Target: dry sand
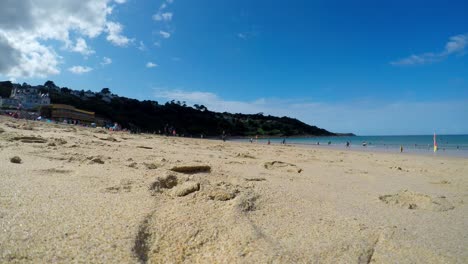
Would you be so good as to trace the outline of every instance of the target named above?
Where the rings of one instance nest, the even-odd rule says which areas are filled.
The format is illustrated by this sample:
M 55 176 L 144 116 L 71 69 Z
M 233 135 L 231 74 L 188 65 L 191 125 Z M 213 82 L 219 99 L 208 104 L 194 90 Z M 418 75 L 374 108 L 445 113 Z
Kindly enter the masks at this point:
M 306 147 L 251 144 L 106 132 L 102 130 L 22 121 L 0 116 L 0 263 L 289 263 L 468 263 L 468 179 L 468 159 L 320 149 Z M 15 155 L 21 159 L 20 163 L 10 161 Z

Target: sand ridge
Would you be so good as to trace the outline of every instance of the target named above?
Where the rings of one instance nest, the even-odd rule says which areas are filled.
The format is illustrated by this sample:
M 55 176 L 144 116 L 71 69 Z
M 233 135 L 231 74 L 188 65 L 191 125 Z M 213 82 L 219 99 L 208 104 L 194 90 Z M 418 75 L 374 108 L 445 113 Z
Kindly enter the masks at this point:
M 0 263 L 72 262 L 95 263 L 113 262 L 128 263 L 383 263 L 468 263 L 467 219 L 468 163 L 467 159 L 318 149 L 308 147 L 250 144 L 195 139 L 113 133 L 103 130 L 16 120 L 0 116 Z M 9 160 L 16 155 L 22 160 L 14 164 Z

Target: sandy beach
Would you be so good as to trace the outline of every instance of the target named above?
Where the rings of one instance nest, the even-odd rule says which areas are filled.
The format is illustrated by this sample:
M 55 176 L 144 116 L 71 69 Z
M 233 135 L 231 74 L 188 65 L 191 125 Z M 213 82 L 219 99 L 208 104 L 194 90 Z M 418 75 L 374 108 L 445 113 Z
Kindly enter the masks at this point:
M 0 263 L 468 263 L 468 159 L 456 157 L 438 157 L 293 146 L 269 145 L 147 135 L 138 135 L 65 125 L 57 125 L 0 117 Z

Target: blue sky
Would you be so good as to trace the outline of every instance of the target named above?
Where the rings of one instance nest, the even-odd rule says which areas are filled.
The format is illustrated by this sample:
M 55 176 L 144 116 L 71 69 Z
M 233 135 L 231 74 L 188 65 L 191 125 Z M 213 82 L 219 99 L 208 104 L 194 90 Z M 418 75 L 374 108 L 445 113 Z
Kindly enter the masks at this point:
M 362 1 L 287 1 L 245 0 L 227 1 L 205 0 L 194 1 L 170 0 L 158 1 L 114 0 L 65 0 L 60 4 L 47 0 L 19 0 L 0 3 L 0 78 L 37 84 L 52 80 L 58 85 L 71 88 L 97 91 L 108 86 L 113 93 L 133 98 L 156 100 L 161 103 L 174 99 L 193 104 L 202 103 L 212 110 L 251 113 L 262 112 L 266 114 L 295 117 L 305 122 L 337 132 L 352 132 L 363 135 L 458 133 L 468 133 L 468 3 L 464 1 Z M 55 14 L 44 18 L 43 13 Z

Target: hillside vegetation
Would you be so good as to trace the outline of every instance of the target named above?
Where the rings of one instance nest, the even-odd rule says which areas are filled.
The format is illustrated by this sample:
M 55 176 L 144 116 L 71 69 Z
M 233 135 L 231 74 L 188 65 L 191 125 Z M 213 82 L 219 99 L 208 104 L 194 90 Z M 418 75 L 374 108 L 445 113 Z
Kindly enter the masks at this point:
M 68 88 L 59 88 L 49 80 L 43 86 L 39 86 L 42 92 L 49 92 L 52 104 L 65 104 L 72 105 L 77 108 L 95 112 L 97 116 L 104 117 L 120 124 L 125 128 L 147 132 L 163 132 L 166 126 L 175 128 L 178 134 L 197 136 L 201 134 L 208 136 L 220 136 L 224 130 L 227 135 L 236 136 L 252 136 L 256 135 L 263 136 L 327 136 L 335 134 L 323 129 L 306 124 L 294 118 L 284 117 L 266 116 L 261 113 L 257 114 L 238 114 L 213 112 L 202 105 L 187 106 L 185 102 L 171 101 L 164 104 L 147 100 L 141 101 L 112 94 L 108 88 L 104 88 L 101 92 L 95 93 L 88 91 L 75 91 Z M 0 90 L 11 89 L 9 82 L 2 82 Z

